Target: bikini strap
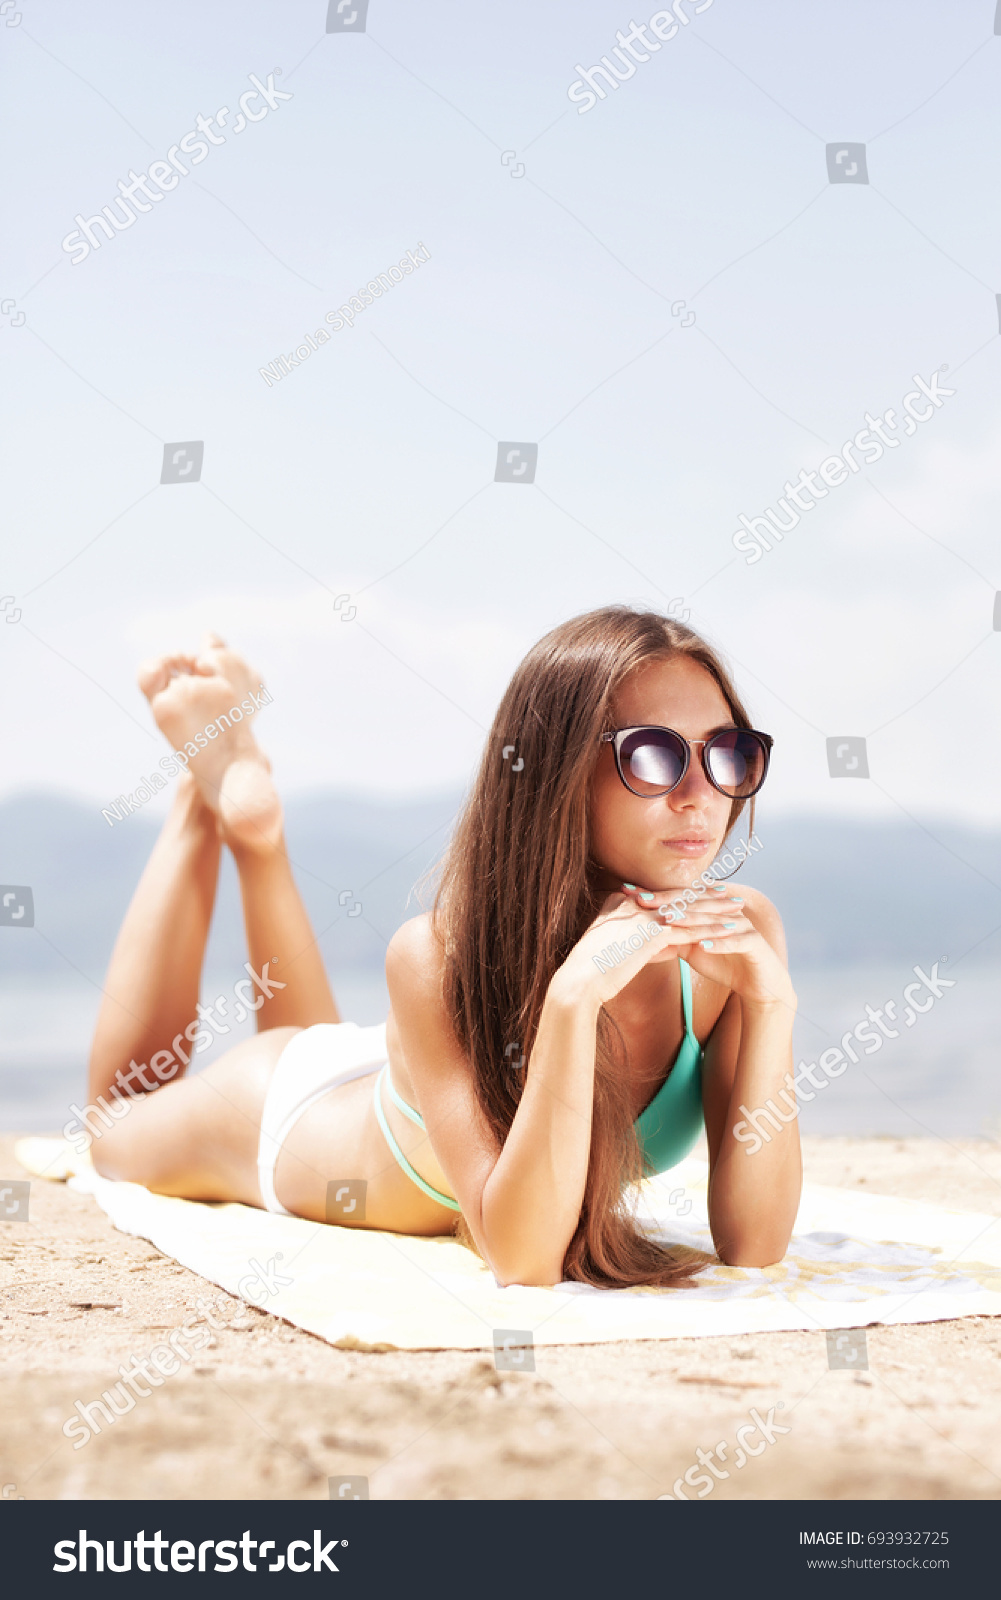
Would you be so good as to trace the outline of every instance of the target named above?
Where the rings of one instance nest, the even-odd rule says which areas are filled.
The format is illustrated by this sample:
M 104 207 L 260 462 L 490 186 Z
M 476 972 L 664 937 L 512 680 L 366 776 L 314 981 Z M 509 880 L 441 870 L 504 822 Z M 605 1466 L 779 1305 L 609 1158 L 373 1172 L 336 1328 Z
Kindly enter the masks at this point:
M 392 1093 L 392 1087 L 388 1062 L 376 1078 L 374 1097 L 374 1107 L 379 1124 L 390 1151 L 400 1167 L 416 1186 L 437 1203 L 457 1212 L 461 1210 L 459 1203 L 452 1197 L 446 1195 L 432 1186 L 414 1169 L 399 1145 L 389 1126 L 381 1101 L 381 1085 L 385 1079 Z M 393 1094 L 394 1102 L 398 1098 Z
M 684 959 L 679 957 L 679 963 L 683 1004 L 683 1012 L 686 1035 L 693 1035 L 692 1010 L 692 996 L 691 973 L 689 965 Z
M 385 1078 L 386 1087 L 391 1099 L 400 1111 L 419 1128 L 426 1132 L 426 1126 L 422 1115 L 405 1101 L 395 1088 L 390 1074 L 386 1073 Z

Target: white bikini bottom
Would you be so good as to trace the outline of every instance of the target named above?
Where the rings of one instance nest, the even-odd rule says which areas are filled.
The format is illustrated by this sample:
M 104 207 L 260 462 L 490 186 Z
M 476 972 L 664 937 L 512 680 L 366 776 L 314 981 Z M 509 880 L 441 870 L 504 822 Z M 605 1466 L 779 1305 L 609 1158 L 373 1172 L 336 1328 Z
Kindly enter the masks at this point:
M 279 1056 L 263 1106 L 258 1158 L 259 1187 L 267 1211 L 292 1216 L 278 1201 L 274 1186 L 275 1165 L 286 1138 L 305 1111 L 332 1089 L 353 1080 L 376 1073 L 388 1061 L 385 1024 L 363 1027 L 351 1022 L 312 1025 L 295 1035 Z

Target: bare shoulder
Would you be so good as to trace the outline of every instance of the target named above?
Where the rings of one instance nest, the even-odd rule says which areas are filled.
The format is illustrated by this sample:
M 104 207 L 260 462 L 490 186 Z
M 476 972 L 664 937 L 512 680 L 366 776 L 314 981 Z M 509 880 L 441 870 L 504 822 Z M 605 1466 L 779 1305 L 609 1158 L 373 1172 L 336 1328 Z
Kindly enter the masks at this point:
M 392 1001 L 408 997 L 427 999 L 441 993 L 441 980 L 444 967 L 444 949 L 434 928 L 431 913 L 425 913 L 403 923 L 392 936 L 386 953 L 386 975 Z
M 743 883 L 736 891 L 744 901 L 743 913 L 771 947 L 785 961 L 787 957 L 787 946 L 781 917 L 775 906 L 763 892 Z
M 446 952 L 429 913 L 406 921 L 394 934 L 387 950 L 386 973 L 391 1008 L 387 1023 L 387 1044 L 391 1057 L 398 1048 L 426 1121 L 438 1090 L 461 1083 L 471 1088 L 470 1064 L 458 1041 L 449 1014 L 443 983 Z

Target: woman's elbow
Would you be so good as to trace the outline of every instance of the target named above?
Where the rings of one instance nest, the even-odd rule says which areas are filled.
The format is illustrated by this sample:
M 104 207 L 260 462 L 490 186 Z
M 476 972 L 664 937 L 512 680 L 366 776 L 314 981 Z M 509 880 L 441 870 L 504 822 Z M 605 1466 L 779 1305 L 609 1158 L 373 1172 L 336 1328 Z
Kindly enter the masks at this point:
M 553 1288 L 563 1280 L 563 1258 L 556 1259 L 516 1249 L 495 1249 L 483 1250 L 484 1259 L 500 1287 L 536 1287 Z
M 760 1269 L 780 1264 L 786 1255 L 790 1240 L 789 1235 L 768 1238 L 760 1236 L 743 1239 L 735 1238 L 716 1242 L 717 1256 L 726 1267 Z

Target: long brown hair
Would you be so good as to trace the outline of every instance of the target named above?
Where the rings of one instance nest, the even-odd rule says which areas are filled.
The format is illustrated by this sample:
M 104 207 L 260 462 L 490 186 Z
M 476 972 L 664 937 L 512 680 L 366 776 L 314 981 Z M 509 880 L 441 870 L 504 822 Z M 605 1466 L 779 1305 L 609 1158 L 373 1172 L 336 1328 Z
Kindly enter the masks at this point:
M 602 732 L 612 727 L 612 700 L 627 677 L 649 663 L 685 656 L 699 663 L 716 680 L 738 727 L 752 726 L 725 666 L 713 648 L 688 626 L 659 613 L 614 605 L 575 617 L 546 634 L 519 665 L 497 710 L 476 779 L 447 851 L 434 908 L 434 924 L 444 947 L 444 998 L 458 1040 L 472 1062 L 480 1105 L 499 1142 L 503 1145 L 520 1100 L 526 1074 L 517 1065 L 529 1059 L 549 982 L 599 911 L 604 897 L 589 850 L 589 795 Z M 680 1284 L 707 1259 L 679 1249 L 671 1253 L 641 1231 L 626 1204 L 625 1188 L 642 1176 L 642 1156 L 632 1122 L 622 1072 L 624 1041 L 604 1009 L 598 1023 L 590 1158 L 581 1215 L 563 1262 L 564 1277 L 606 1287 Z M 745 802 L 734 801 L 725 836 L 729 837 Z M 460 1238 L 472 1244 L 468 1229 L 460 1222 Z

